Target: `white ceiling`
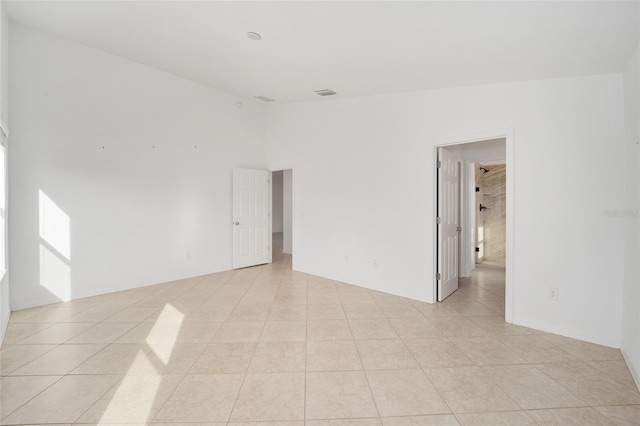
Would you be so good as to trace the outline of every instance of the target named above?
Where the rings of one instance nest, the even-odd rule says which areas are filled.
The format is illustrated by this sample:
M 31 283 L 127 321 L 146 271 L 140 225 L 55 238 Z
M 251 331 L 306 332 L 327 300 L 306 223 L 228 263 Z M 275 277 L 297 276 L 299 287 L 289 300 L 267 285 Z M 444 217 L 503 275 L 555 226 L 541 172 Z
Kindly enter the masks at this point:
M 321 100 L 314 90 L 330 88 L 339 93 L 332 98 L 391 93 L 424 89 L 621 72 L 638 40 L 639 6 L 638 1 L 572 2 L 482 2 L 275 2 L 109 1 L 33 2 L 3 1 L 11 20 L 42 29 L 78 42 L 247 98 L 264 95 L 282 102 Z M 254 42 L 245 35 L 249 31 L 259 32 L 264 39 Z

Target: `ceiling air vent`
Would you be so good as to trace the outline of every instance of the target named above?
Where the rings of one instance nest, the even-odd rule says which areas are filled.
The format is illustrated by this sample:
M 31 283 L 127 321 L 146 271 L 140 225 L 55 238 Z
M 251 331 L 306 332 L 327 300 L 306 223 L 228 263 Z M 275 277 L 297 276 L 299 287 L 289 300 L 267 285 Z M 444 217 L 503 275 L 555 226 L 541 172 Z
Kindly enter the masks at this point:
M 268 97 L 262 95 L 260 96 L 256 96 L 255 98 L 265 102 L 272 102 L 275 100 Z
M 321 90 L 318 90 L 314 92 L 321 96 L 331 96 L 336 94 L 336 92 L 335 92 L 330 89 L 325 89 Z

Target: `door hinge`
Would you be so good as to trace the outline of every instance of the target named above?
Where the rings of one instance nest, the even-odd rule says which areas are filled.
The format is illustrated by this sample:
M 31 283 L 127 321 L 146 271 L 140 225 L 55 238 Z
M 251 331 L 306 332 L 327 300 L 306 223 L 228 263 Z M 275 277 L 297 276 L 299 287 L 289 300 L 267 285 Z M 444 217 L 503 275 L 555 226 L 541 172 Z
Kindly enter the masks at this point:
M 439 159 L 437 162 L 437 168 L 441 168 L 442 167 L 442 163 Z
M 440 217 L 436 217 L 436 224 L 441 224 L 441 219 Z
M 270 183 L 270 179 L 268 179 L 268 183 Z
M 436 276 L 436 280 L 439 280 L 437 281 L 441 280 L 441 273 L 437 273 Z

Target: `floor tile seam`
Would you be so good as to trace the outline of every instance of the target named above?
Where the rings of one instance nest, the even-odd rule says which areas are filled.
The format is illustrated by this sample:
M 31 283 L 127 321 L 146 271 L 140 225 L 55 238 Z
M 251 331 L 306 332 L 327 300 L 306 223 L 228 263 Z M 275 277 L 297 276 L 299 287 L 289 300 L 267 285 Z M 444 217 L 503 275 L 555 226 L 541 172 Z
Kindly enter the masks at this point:
M 307 341 L 308 334 L 307 325 L 308 309 L 306 309 L 307 315 L 305 315 L 305 336 L 304 351 L 305 355 L 304 366 L 304 373 L 303 408 L 303 422 L 306 423 L 307 419 L 307 377 L 308 355 L 308 348 L 307 344 L 308 340 Z
M 105 395 L 111 391 L 114 387 L 119 386 L 125 375 L 119 374 L 109 374 L 109 376 L 119 376 L 120 378 L 113 385 L 108 387 L 105 391 L 101 393 L 99 397 L 92 403 L 74 420 L 70 423 L 75 424 L 83 416 L 96 404 L 100 402 Z M 63 378 L 72 375 L 68 373 L 69 374 L 65 374 Z M 93 374 L 88 374 L 83 376 L 89 376 L 93 377 Z M 81 375 L 75 375 L 76 377 Z
M 93 373 L 89 374 L 85 373 L 74 373 L 74 371 L 81 367 L 95 357 L 96 357 L 106 350 L 109 346 L 114 345 L 134 345 L 138 346 L 139 350 L 140 350 L 142 346 L 149 346 L 139 343 L 119 343 L 113 342 L 106 345 L 101 349 L 90 357 L 85 360 L 70 370 L 66 375 L 114 375 L 111 373 Z
M 604 416 L 603 414 L 599 412 L 596 408 L 599 407 L 607 407 L 598 405 L 594 406 L 588 405 L 583 406 L 565 406 L 559 407 L 537 408 L 531 408 L 521 410 L 528 414 L 528 412 L 543 411 L 551 411 L 573 409 L 590 409 Z
M 450 414 L 457 415 L 490 414 L 515 413 L 527 411 L 532 411 L 529 409 L 523 409 L 520 408 L 516 409 L 510 409 L 498 410 L 494 409 L 487 411 L 454 411 Z M 538 410 L 546 410 L 549 408 L 543 408 L 541 409 L 535 409 Z M 575 407 L 578 408 L 585 408 L 583 407 Z M 520 406 L 516 404 L 516 406 Z
M 93 326 L 74 337 L 62 343 L 61 345 L 87 344 L 103 344 L 107 345 L 113 343 L 128 333 L 140 324 L 132 326 L 126 330 L 109 342 L 77 342 L 75 343 L 71 341 L 80 335 L 103 323 L 97 323 Z M 108 324 L 124 324 L 122 323 L 105 323 Z M 125 324 L 135 324 L 133 323 L 127 323 Z
M 19 344 L 24 345 L 60 345 L 66 343 L 72 339 L 94 327 L 97 323 L 84 322 L 72 323 L 67 323 L 59 321 L 55 323 L 54 322 L 53 326 L 43 330 L 40 330 L 34 334 L 18 342 L 14 343 L 15 346 Z M 78 332 L 72 336 L 61 342 L 56 342 L 50 343 L 46 342 L 26 343 L 21 343 L 42 332 L 43 332 L 56 325 L 62 325 L 64 324 L 91 324 L 91 326 L 86 329 L 82 330 Z
M 516 406 L 523 410 L 523 408 L 512 398 L 510 394 L 500 387 L 499 384 L 492 379 L 490 379 L 490 383 L 497 388 Z M 459 367 L 443 367 L 448 369 L 469 368 L 477 368 L 482 369 L 483 365 L 475 364 L 471 366 Z M 446 401 L 440 392 L 436 384 L 432 382 L 432 384 L 446 403 Z M 427 373 L 424 368 L 422 368 L 423 372 L 427 378 L 431 381 Z M 514 411 L 520 411 L 518 410 L 506 410 L 502 411 L 497 411 L 495 412 Z M 455 414 L 454 410 L 449 407 L 452 413 Z M 473 412 L 466 412 L 465 415 Z M 487 379 L 483 377 L 483 381 Z M 463 414 L 463 413 L 458 412 L 459 414 Z
M 534 424 L 538 425 L 538 423 L 525 411 L 529 411 L 527 410 L 513 410 L 511 411 L 489 411 L 485 412 L 467 413 L 452 413 L 461 426 L 463 424 L 462 420 L 459 416 L 473 414 L 489 414 L 514 413 L 522 413 Z
M 59 376 L 58 379 L 46 387 L 31 398 L 16 408 L 5 416 L 1 418 L 0 417 L 0 422 L 3 421 L 11 415 L 17 411 L 32 400 L 57 383 L 65 377 L 67 376 L 65 375 L 39 375 L 41 376 L 50 377 L 54 376 Z M 23 377 L 21 376 L 14 376 L 17 377 Z M 29 376 L 32 377 L 36 377 L 34 376 Z
M 341 368 L 333 369 L 320 369 L 316 370 L 314 369 L 308 369 L 308 366 L 305 371 L 307 374 L 312 373 L 324 373 L 345 372 L 364 372 L 365 370 L 364 368 L 358 369 Z
M 224 324 L 228 322 L 244 322 L 242 321 L 235 321 L 229 320 L 229 316 L 234 309 L 238 306 L 242 298 L 240 298 L 232 307 L 229 313 L 225 319 L 225 320 L 218 322 L 221 322 L 220 326 L 212 336 L 208 343 L 206 344 L 211 344 L 211 343 L 216 336 L 217 336 L 221 329 Z M 267 321 L 263 321 L 263 329 L 264 327 L 264 322 L 266 322 Z M 262 331 L 261 329 L 261 333 L 262 335 Z M 223 343 L 225 342 L 221 342 L 219 343 Z
M 188 374 L 183 374 L 181 379 L 180 380 L 169 394 L 165 399 L 165 401 L 158 408 L 156 412 L 153 416 L 146 424 L 151 424 L 156 421 L 157 416 L 159 415 L 162 410 L 170 400 L 171 398 L 189 374 L 187 373 Z
M 466 336 L 468 337 L 491 338 L 499 344 L 503 348 L 517 356 L 528 362 L 521 363 L 521 362 L 516 363 L 512 363 L 484 364 L 482 365 L 524 365 L 533 364 L 523 356 L 519 354 L 496 338 L 496 335 L 489 334 L 485 336 Z M 465 352 L 461 346 L 454 341 L 451 342 L 462 352 Z
M 577 360 L 575 361 L 567 361 L 545 362 L 536 362 L 531 364 L 537 369 L 548 377 L 555 381 L 555 379 L 544 372 L 537 367 L 539 365 L 554 365 L 565 364 L 569 363 L 574 364 L 583 364 L 584 366 L 592 369 L 594 373 L 598 374 L 602 380 L 611 385 L 616 386 L 621 386 L 638 394 L 640 394 L 639 390 L 634 385 L 630 385 L 616 380 L 595 368 L 590 366 L 584 361 Z M 583 375 L 582 377 L 586 379 L 590 378 Z
M 162 410 L 167 404 L 178 388 L 186 378 L 188 376 L 205 376 L 228 375 L 243 375 L 242 380 L 235 396 L 234 402 L 230 410 L 225 423 L 231 422 L 231 417 L 235 408 L 238 398 L 244 384 L 246 378 L 249 373 L 248 370 L 250 365 L 250 361 L 245 370 L 244 373 L 226 373 L 204 374 L 190 374 L 191 369 L 195 363 L 195 359 L 187 372 L 188 373 L 181 375 L 183 376 L 181 380 L 173 390 L 170 395 L 166 398 L 164 402 L 158 409 L 151 422 L 156 422 L 158 416 Z M 256 349 L 258 345 L 254 345 L 250 359 L 252 359 L 255 354 Z M 198 357 L 201 355 L 200 353 Z
M 3 376 L 1 377 L 6 377 L 17 371 L 27 365 L 33 362 L 42 357 L 46 354 L 52 351 L 62 344 L 24 344 L 20 346 L 24 346 L 36 345 L 45 346 L 50 345 L 54 346 L 54 347 L 41 354 L 35 358 L 25 363 L 14 369 L 10 372 Z M 17 344 L 15 344 L 11 346 L 15 346 Z
M 378 404 L 374 395 L 370 381 L 365 369 L 364 370 L 364 365 L 360 351 L 360 349 L 355 341 L 354 340 L 354 345 L 356 349 L 356 353 L 358 354 L 358 358 L 361 366 L 362 367 L 362 371 L 365 377 L 370 394 L 375 407 L 378 414 L 377 418 L 381 418 L 381 413 Z
M 63 320 L 59 322 L 70 323 L 77 323 L 88 322 L 86 321 L 68 321 L 71 319 L 76 316 L 87 312 L 91 309 L 97 308 L 108 307 L 106 306 L 92 306 L 94 307 L 90 307 L 86 310 L 78 314 L 64 320 Z M 100 321 L 95 322 L 97 323 L 101 323 L 112 316 L 124 310 L 128 306 L 121 306 L 123 307 L 117 306 L 121 308 L 120 309 L 108 317 Z
M 476 368 L 481 370 L 487 365 L 482 365 L 474 363 L 471 365 L 462 366 L 446 367 L 438 367 L 428 368 L 428 370 L 456 370 L 463 369 Z M 509 398 L 509 400 L 522 409 L 524 409 L 517 402 L 513 400 L 509 394 L 503 389 L 500 386 L 497 382 L 490 378 L 490 384 L 496 387 Z M 437 385 L 432 381 L 429 375 L 424 367 L 419 366 L 423 373 L 431 383 L 446 404 L 446 400 L 440 392 Z M 453 414 L 454 412 L 448 404 L 447 405 Z M 504 410 L 507 411 L 519 411 L 517 410 Z M 481 379 L 486 380 L 484 377 Z M 499 365 L 505 365 L 504 363 Z M 473 362 L 473 360 L 470 361 Z
M 353 340 L 388 340 L 399 339 L 400 337 L 391 323 L 387 318 L 378 318 L 376 319 L 384 319 L 391 328 L 393 331 L 395 335 L 394 337 L 386 338 L 382 338 L 378 337 L 374 338 L 356 338 L 353 332 L 353 330 L 352 321 L 371 320 L 377 320 L 375 319 L 377 318 L 370 319 L 355 319 L 349 320 L 351 319 L 347 318 L 347 322 L 350 328 L 351 334 L 353 338 Z
M 263 322 L 260 334 L 258 338 L 258 342 L 254 342 L 255 344 L 253 347 L 251 355 L 241 382 L 235 397 L 234 402 L 231 408 L 227 417 L 226 423 L 228 424 L 230 422 L 241 392 L 247 377 L 249 373 L 249 368 L 254 357 L 257 351 L 258 343 L 264 331 L 265 323 L 266 325 L 266 320 Z M 246 290 L 248 291 L 250 287 Z
M 567 392 L 572 396 L 583 403 L 583 405 L 576 405 L 559 407 L 555 407 L 537 408 L 540 409 L 565 408 L 590 406 L 585 401 L 563 386 L 540 370 L 533 364 L 518 364 L 521 365 L 527 365 L 533 367 L 537 371 L 543 374 L 546 378 L 550 380 L 558 386 L 563 390 Z M 494 381 L 497 387 L 511 399 L 512 399 L 510 393 L 505 390 L 499 383 Z M 532 408 L 525 408 L 515 400 L 513 402 L 523 410 L 529 410 Z M 485 365 L 480 367 L 486 367 Z
M 376 419 L 380 420 L 382 422 L 383 417 L 377 416 L 359 416 L 361 417 L 354 416 L 356 417 L 353 416 L 349 417 L 317 417 L 306 419 L 306 421 L 331 421 L 336 420 L 340 421 L 347 420 L 357 420 Z
M 426 379 L 431 385 L 441 399 L 449 411 L 449 413 L 454 413 L 446 400 L 440 391 L 433 382 L 430 378 L 427 373 L 406 343 L 403 339 L 400 339 L 402 343 L 405 348 L 411 355 L 417 367 Z

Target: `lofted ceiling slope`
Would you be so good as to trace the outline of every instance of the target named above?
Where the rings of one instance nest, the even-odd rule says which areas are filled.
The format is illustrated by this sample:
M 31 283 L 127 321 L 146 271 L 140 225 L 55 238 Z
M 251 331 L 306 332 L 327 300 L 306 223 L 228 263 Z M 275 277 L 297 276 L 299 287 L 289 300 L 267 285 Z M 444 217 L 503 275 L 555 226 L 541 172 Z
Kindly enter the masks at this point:
M 447 2 L 334 2 L 100 1 L 2 1 L 10 19 L 245 98 L 263 95 L 282 103 L 392 93 L 428 89 L 621 72 L 638 40 L 639 1 L 617 1 Z M 337 95 L 321 99 L 314 91 L 331 88 Z M 259 33 L 263 38 L 257 42 L 246 36 L 249 31 Z

